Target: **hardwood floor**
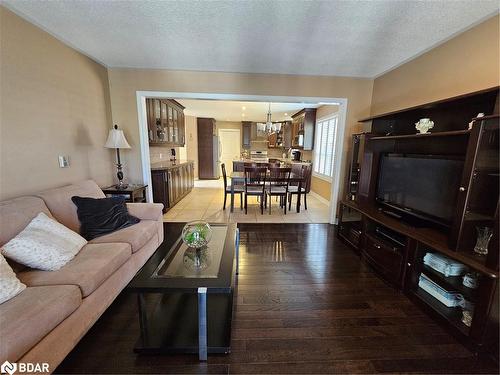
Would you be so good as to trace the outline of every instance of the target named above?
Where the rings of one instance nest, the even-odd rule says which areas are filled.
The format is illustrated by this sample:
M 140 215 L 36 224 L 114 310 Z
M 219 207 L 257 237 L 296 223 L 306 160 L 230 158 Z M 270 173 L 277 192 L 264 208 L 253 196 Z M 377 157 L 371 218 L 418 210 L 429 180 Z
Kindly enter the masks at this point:
M 139 333 L 136 299 L 134 295 L 122 293 L 55 372 L 62 373 L 277 373 L 434 373 L 498 373 L 498 368 L 483 360 L 478 359 L 403 295 L 386 284 L 345 245 L 336 238 L 334 226 L 326 224 L 240 224 L 241 240 L 237 303 L 233 322 L 232 353 L 228 355 L 210 355 L 207 363 L 199 363 L 196 355 L 150 356 L 138 356 L 131 352 Z M 166 234 L 172 236 L 181 226 L 172 223 Z

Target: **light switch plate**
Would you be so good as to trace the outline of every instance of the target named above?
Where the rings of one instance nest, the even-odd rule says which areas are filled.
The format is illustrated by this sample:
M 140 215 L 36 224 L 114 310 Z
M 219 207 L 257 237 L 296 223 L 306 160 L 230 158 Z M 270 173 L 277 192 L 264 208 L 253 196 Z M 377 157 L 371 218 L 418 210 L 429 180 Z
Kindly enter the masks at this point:
M 59 162 L 59 167 L 62 168 L 66 168 L 70 166 L 69 160 L 69 156 L 61 156 L 61 154 L 58 158 Z

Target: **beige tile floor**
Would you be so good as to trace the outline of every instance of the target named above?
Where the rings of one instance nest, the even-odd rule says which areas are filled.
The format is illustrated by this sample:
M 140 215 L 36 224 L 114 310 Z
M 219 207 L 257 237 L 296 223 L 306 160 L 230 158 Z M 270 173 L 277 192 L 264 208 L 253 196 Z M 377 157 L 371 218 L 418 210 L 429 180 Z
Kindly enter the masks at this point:
M 292 203 L 292 209 L 284 215 L 277 202 L 273 199 L 271 214 L 266 210 L 262 216 L 259 205 L 255 197 L 249 197 L 248 206 L 248 214 L 239 208 L 239 196 L 235 195 L 235 206 L 234 213 L 230 214 L 230 197 L 228 194 L 226 210 L 222 210 L 224 197 L 222 180 L 216 181 L 208 180 L 200 181 L 196 180 L 194 189 L 191 192 L 164 215 L 164 221 L 169 222 L 182 222 L 202 219 L 211 222 L 243 222 L 266 223 L 327 223 L 329 220 L 329 206 L 325 204 L 310 194 L 308 196 L 308 208 L 306 211 L 302 202 L 301 210 L 300 214 L 295 212 L 296 195 Z

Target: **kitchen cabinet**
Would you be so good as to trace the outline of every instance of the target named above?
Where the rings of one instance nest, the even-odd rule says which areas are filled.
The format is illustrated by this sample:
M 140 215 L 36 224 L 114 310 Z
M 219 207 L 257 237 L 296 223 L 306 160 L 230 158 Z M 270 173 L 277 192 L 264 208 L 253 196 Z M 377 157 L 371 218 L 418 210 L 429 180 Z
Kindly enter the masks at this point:
M 252 122 L 247 121 L 243 121 L 242 124 L 242 148 L 245 149 L 249 149 L 251 146 L 251 142 Z
M 316 108 L 305 108 L 300 111 L 292 115 L 292 148 L 300 148 L 304 150 L 313 150 L 314 144 L 314 137 L 316 118 Z
M 292 123 L 288 122 L 273 122 L 274 126 L 276 127 L 276 131 L 268 135 L 268 147 L 271 148 L 285 147 L 291 147 L 291 141 L 290 124 Z M 288 136 L 289 138 L 288 146 L 286 144 L 285 140 L 285 136 Z M 288 131 L 288 134 L 284 133 Z
M 271 132 L 268 136 L 268 148 L 276 148 L 278 145 L 278 133 L 276 132 L 272 133 Z
M 176 101 L 171 99 L 162 99 L 148 98 L 146 101 L 148 132 L 149 141 L 150 145 L 162 145 L 183 147 L 185 143 L 185 126 L 184 107 Z
M 287 149 L 292 147 L 292 123 L 290 122 L 285 122 L 282 128 L 283 146 L 283 147 Z
M 178 164 L 163 165 L 155 168 L 153 164 L 151 173 L 152 175 L 153 201 L 156 203 L 163 203 L 164 206 L 163 211 L 165 213 L 189 193 L 194 188 L 194 163 L 191 161 Z
M 219 165 L 218 167 L 219 159 L 219 141 L 216 135 L 216 123 L 214 118 L 197 118 L 198 155 L 198 166 L 199 179 L 219 179 Z

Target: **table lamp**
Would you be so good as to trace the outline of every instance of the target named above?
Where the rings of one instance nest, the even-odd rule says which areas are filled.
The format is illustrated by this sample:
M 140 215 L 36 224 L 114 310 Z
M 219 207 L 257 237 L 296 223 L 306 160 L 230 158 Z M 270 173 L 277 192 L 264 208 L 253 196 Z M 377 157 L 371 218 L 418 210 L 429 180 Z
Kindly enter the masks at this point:
M 120 158 L 120 149 L 127 149 L 131 148 L 124 135 L 123 130 L 119 130 L 117 125 L 114 126 L 109 132 L 107 140 L 104 147 L 108 148 L 112 148 L 116 149 L 117 159 L 116 168 L 117 166 L 117 173 L 118 183 L 116 186 L 117 189 L 124 189 L 129 186 L 123 183 L 123 175 L 122 166 Z

